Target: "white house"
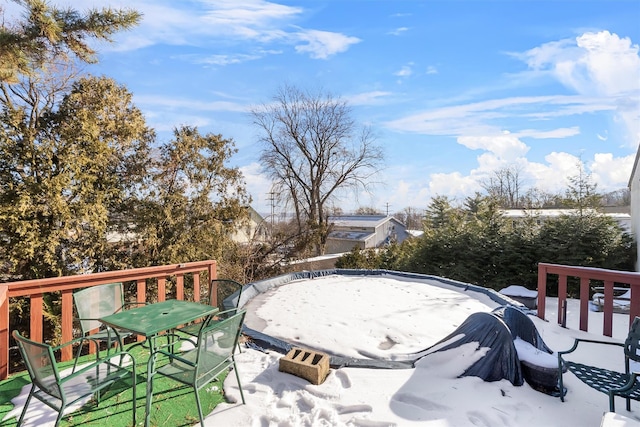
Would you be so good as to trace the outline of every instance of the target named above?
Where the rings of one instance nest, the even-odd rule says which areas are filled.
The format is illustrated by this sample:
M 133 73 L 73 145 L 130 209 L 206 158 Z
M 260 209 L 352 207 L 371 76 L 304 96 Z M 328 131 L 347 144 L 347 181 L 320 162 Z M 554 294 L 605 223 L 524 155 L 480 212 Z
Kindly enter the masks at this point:
M 570 215 L 576 213 L 576 209 L 506 209 L 501 211 L 503 215 L 506 219 L 511 221 L 514 226 L 516 226 L 518 221 L 528 217 L 532 217 L 541 225 L 547 220 L 556 218 L 563 215 Z M 622 229 L 628 233 L 632 233 L 632 228 L 631 224 L 632 220 L 630 213 L 626 212 L 626 208 L 622 207 L 616 211 L 608 211 L 605 209 L 601 214 L 609 217 L 615 220 L 620 225 Z
M 328 220 L 330 231 L 326 243 L 325 254 L 331 254 L 348 252 L 357 246 L 362 249 L 376 248 L 384 246 L 392 242 L 396 242 L 400 243 L 410 236 L 406 229 L 405 225 L 392 216 L 376 215 L 354 215 L 352 216 L 341 216 L 329 217 Z
M 250 206 L 247 206 L 248 214 L 248 219 L 244 221 L 241 221 L 235 224 L 234 231 L 230 236 L 233 241 L 240 244 L 259 243 L 266 241 L 268 234 L 268 229 L 262 216 L 254 209 Z
M 628 185 L 630 190 L 631 224 L 631 230 L 636 240 L 638 257 L 640 254 L 640 169 L 640 147 L 639 147 L 632 170 Z M 636 271 L 640 271 L 640 260 L 636 259 Z

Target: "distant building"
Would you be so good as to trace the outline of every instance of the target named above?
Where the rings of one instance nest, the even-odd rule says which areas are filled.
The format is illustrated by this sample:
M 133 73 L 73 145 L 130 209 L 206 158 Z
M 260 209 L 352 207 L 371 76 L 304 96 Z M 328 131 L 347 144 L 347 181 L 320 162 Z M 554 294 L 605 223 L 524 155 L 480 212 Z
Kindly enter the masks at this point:
M 577 212 L 575 209 L 506 209 L 501 211 L 504 217 L 511 222 L 512 226 L 516 227 L 518 222 L 526 218 L 534 218 L 540 226 L 547 220 L 557 218 L 563 215 L 571 215 Z M 605 208 L 601 211 L 602 215 L 607 216 L 615 220 L 620 225 L 622 229 L 628 233 L 632 233 L 632 221 L 631 216 L 627 207 L 619 207 L 615 211 Z
M 336 216 L 328 218 L 330 230 L 327 240 L 325 250 L 325 254 L 331 254 L 348 252 L 357 247 L 361 249 L 365 249 L 382 247 L 393 242 L 400 243 L 410 236 L 406 229 L 405 225 L 392 216 L 376 215 L 355 215 L 351 216 Z
M 262 243 L 266 241 L 268 236 L 268 229 L 262 216 L 254 209 L 250 206 L 246 207 L 248 214 L 248 219 L 235 224 L 234 231 L 230 236 L 231 240 L 239 244 L 258 243 Z

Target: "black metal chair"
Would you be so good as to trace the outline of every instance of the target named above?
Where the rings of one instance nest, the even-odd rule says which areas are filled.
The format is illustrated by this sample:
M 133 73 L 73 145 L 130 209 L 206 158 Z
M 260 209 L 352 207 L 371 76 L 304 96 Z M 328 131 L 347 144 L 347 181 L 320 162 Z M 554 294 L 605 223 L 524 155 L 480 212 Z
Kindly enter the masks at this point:
M 630 411 L 630 400 L 640 400 L 640 382 L 637 377 L 637 373 L 630 370 L 630 361 L 640 362 L 640 318 L 636 317 L 632 324 L 628 335 L 624 343 L 618 343 L 598 340 L 576 339 L 572 347 L 565 351 L 558 352 L 559 388 L 562 402 L 566 393 L 563 382 L 563 371 L 567 370 L 573 373 L 583 382 L 593 388 L 609 396 L 610 412 L 615 412 L 614 397 L 619 396 L 625 398 L 627 411 Z M 625 366 L 625 372 L 619 372 L 567 360 L 564 356 L 576 350 L 580 343 L 603 345 L 611 345 L 623 347 Z

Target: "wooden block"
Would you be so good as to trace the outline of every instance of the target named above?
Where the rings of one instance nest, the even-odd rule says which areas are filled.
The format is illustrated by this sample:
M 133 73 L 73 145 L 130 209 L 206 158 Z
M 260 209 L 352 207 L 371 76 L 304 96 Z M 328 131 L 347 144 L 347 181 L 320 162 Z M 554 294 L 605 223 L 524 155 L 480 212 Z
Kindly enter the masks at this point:
M 313 384 L 318 385 L 324 382 L 329 372 L 329 356 L 324 353 L 307 350 L 300 348 L 292 348 L 287 354 L 279 360 L 279 371 L 289 373 L 307 380 Z

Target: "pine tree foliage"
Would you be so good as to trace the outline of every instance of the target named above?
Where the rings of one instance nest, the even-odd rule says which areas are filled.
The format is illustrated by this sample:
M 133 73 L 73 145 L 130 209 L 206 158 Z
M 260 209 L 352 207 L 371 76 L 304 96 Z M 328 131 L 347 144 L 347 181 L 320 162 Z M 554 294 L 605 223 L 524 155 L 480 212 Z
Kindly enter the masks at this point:
M 225 261 L 233 262 L 235 254 L 235 244 L 229 240 L 233 230 L 248 220 L 248 206 L 251 200 L 246 191 L 242 175 L 238 168 L 233 168 L 225 165 L 236 151 L 233 141 L 214 134 L 201 135 L 196 127 L 183 126 L 175 129 L 173 139 L 160 146 L 155 157 L 147 166 L 147 170 L 152 179 L 139 195 L 139 202 L 132 212 L 135 226 L 129 230 L 133 238 L 127 250 L 133 248 L 133 264 L 137 266 L 158 265 L 208 259 L 217 259 L 221 268 L 225 268 Z
M 111 8 L 93 9 L 83 13 L 71 8 L 62 8 L 51 5 L 43 0 L 12 0 L 25 8 L 22 20 L 10 22 L 5 19 L 0 29 L 0 82 L 18 83 L 21 75 L 31 75 L 55 62 L 68 62 L 72 55 L 87 63 L 96 62 L 96 52 L 91 46 L 91 40 L 112 41 L 111 37 L 117 32 L 129 29 L 136 25 L 141 19 L 140 13 L 130 9 L 115 9 Z
M 0 120 L 0 220 L 0 232 L 6 244 L 2 272 L 21 279 L 47 277 L 92 271 L 104 245 L 110 212 L 127 197 L 128 189 L 142 181 L 149 142 L 154 138 L 153 132 L 146 127 L 141 112 L 131 104 L 131 94 L 108 78 L 85 77 L 73 82 L 67 90 L 68 76 L 58 80 L 48 74 L 40 80 L 30 76 L 18 85 L 2 84 Z
M 533 215 L 513 224 L 504 218 L 499 207 L 500 199 L 476 195 L 465 200 L 462 206 L 453 206 L 451 201 L 445 197 L 434 197 L 427 209 L 423 235 L 418 238 L 408 239 L 387 253 L 381 249 L 372 253 L 365 251 L 354 251 L 340 259 L 340 265 L 351 268 L 384 268 L 428 274 L 480 285 L 498 290 L 511 284 L 520 284 L 535 290 L 537 282 L 537 263 L 542 262 L 633 271 L 636 256 L 635 245 L 632 236 L 622 230 L 614 220 L 593 210 L 585 210 L 582 215 L 567 215 L 540 223 Z

